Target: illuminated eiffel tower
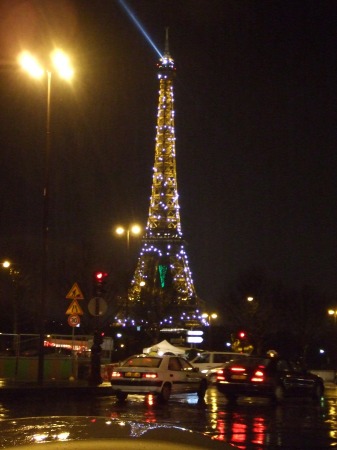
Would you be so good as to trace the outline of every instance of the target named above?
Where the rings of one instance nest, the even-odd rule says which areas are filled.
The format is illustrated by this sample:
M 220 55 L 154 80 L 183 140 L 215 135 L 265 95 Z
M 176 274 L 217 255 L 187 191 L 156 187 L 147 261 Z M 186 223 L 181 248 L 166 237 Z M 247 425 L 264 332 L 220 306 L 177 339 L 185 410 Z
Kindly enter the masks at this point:
M 128 293 L 128 319 L 134 318 L 135 323 L 144 323 L 157 327 L 193 327 L 201 324 L 201 302 L 196 294 L 185 248 L 185 242 L 182 236 L 178 197 L 176 168 L 174 113 L 174 100 L 173 83 L 175 71 L 174 62 L 169 52 L 168 43 L 168 34 L 166 29 L 165 51 L 158 64 L 159 94 L 155 156 L 149 212 L 145 234 L 142 239 L 142 246 L 136 269 Z

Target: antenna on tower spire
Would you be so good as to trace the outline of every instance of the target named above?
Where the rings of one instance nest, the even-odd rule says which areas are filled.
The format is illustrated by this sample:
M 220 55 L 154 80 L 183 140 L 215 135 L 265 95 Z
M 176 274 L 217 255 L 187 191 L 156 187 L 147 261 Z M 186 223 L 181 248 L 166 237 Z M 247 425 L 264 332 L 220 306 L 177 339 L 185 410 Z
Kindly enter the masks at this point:
M 165 49 L 164 54 L 167 55 L 169 54 L 169 27 L 166 27 L 165 30 Z

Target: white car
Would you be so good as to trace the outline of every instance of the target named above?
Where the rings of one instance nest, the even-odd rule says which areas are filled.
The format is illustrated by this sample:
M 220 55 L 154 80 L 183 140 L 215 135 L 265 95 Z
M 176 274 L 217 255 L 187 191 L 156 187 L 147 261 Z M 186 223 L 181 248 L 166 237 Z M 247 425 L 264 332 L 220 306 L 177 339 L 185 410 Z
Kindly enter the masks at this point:
M 249 354 L 242 353 L 214 351 L 215 352 L 204 351 L 191 360 L 192 365 L 197 368 L 207 377 L 209 382 L 215 382 L 216 378 L 216 374 L 217 370 L 223 368 L 226 363 L 235 359 L 245 357 Z
M 169 400 L 171 394 L 180 393 L 196 393 L 201 401 L 204 398 L 207 387 L 207 378 L 198 369 L 193 367 L 185 358 L 173 355 L 153 356 L 142 354 L 130 357 L 119 366 L 115 367 L 111 375 L 111 383 L 113 391 L 119 401 L 123 401 L 127 399 L 128 394 L 153 394 L 157 395 L 160 401 L 165 402 Z

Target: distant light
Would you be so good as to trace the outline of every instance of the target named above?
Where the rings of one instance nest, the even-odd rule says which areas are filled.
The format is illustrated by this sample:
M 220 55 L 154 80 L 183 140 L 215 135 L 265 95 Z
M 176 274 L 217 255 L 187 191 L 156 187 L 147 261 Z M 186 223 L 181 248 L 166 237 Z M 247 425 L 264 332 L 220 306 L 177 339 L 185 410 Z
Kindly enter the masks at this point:
M 187 336 L 187 342 L 190 343 L 198 343 L 198 344 L 203 342 L 203 338 L 198 336 Z
M 188 330 L 187 333 L 188 336 L 201 336 L 203 335 L 203 331 L 201 330 Z

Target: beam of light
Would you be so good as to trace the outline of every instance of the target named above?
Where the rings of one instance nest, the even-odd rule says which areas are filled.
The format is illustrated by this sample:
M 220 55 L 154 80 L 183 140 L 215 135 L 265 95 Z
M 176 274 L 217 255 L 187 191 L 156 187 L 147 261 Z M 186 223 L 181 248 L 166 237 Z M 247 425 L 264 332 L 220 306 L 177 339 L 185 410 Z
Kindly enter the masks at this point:
M 162 55 L 161 53 L 158 49 L 152 40 L 149 35 L 145 30 L 135 15 L 131 10 L 124 0 L 118 0 L 120 4 L 127 13 L 137 27 L 141 32 L 146 39 L 156 52 L 159 56 L 161 59 Z

